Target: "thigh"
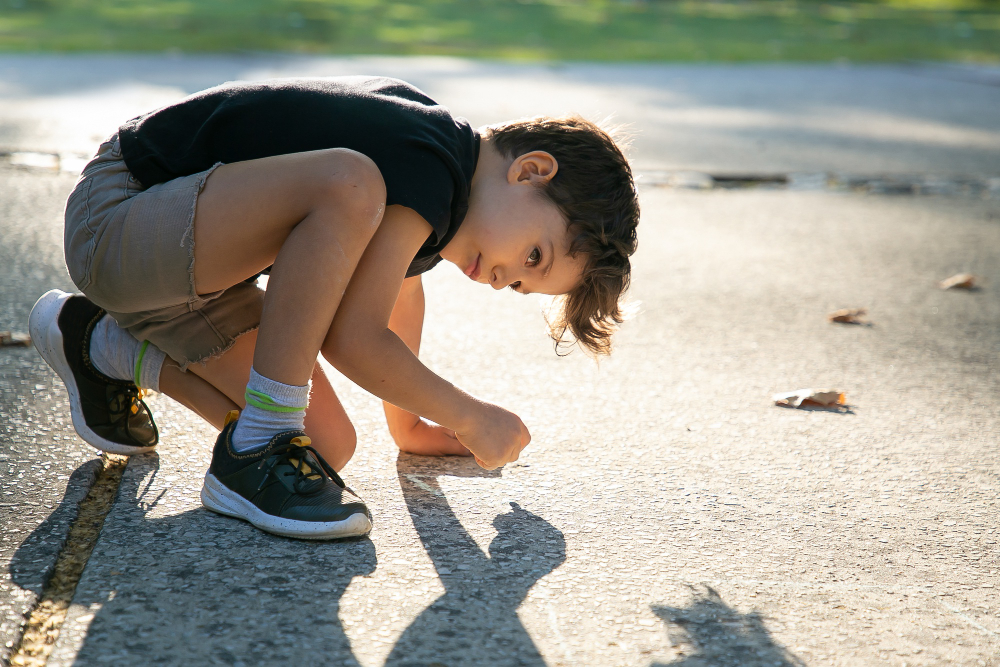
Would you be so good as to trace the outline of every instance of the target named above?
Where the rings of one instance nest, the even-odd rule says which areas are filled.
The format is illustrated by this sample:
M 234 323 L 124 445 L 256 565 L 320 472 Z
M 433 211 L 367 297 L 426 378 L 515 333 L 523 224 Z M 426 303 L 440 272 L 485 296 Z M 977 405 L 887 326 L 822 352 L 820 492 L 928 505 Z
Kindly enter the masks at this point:
M 372 161 L 359 153 L 345 149 L 328 149 L 273 157 L 221 165 L 210 175 L 197 201 L 194 224 L 195 254 L 194 280 L 199 295 L 223 289 L 259 272 L 272 265 L 285 240 L 295 226 L 318 207 L 336 205 L 340 199 L 346 204 L 363 194 L 379 196 L 384 203 L 384 188 L 379 171 Z

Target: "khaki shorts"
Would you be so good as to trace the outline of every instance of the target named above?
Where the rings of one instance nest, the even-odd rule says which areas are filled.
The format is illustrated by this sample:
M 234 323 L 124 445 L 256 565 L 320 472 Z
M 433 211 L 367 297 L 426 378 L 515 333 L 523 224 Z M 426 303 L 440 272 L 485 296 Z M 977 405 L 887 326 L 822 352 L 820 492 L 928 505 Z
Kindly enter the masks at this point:
M 198 195 L 215 167 L 202 172 L 145 188 L 130 173 L 123 160 L 117 134 L 102 145 L 81 176 L 66 205 L 64 248 L 69 274 L 79 289 L 140 341 L 149 340 L 185 369 L 192 363 L 208 359 L 227 350 L 239 336 L 259 326 L 264 293 L 256 284 L 243 282 L 220 292 L 198 295 L 194 286 L 194 217 Z

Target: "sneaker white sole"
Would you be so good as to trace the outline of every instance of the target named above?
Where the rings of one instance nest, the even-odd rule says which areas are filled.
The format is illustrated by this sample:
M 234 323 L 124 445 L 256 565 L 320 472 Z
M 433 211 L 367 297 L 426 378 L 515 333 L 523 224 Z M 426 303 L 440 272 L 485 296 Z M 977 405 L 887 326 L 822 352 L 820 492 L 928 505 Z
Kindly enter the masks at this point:
M 71 416 L 74 427 L 79 436 L 90 445 L 103 452 L 122 455 L 134 455 L 154 451 L 156 446 L 140 447 L 125 445 L 108 440 L 98 435 L 87 426 L 82 410 L 79 391 L 65 354 L 63 337 L 58 325 L 58 317 L 65 302 L 74 295 L 54 289 L 47 292 L 36 301 L 29 315 L 29 332 L 34 346 L 45 361 L 61 377 L 69 395 Z
M 342 521 L 330 522 L 315 522 L 286 519 L 267 514 L 248 500 L 230 489 L 223 484 L 210 473 L 206 473 L 201 495 L 202 504 L 208 509 L 220 514 L 245 520 L 263 531 L 282 536 L 302 539 L 317 540 L 333 539 L 365 535 L 371 531 L 372 525 L 369 517 L 361 513 L 354 514 Z

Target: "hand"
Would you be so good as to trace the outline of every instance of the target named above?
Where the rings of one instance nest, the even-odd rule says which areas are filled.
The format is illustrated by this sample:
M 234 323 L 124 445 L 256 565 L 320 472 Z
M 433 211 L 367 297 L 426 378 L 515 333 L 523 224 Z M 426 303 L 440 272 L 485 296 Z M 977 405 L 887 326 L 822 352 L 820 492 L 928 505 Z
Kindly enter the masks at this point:
M 471 452 L 456 440 L 454 431 L 439 425 L 428 422 L 410 413 L 384 402 L 384 408 L 390 433 L 401 451 L 412 454 L 432 456 L 444 456 L 448 455 L 471 456 Z
M 456 433 L 457 440 L 471 451 L 479 465 L 485 469 L 494 469 L 517 460 L 521 450 L 529 444 L 531 437 L 526 427 L 518 416 L 498 406 L 484 403 L 476 418 L 470 426 Z

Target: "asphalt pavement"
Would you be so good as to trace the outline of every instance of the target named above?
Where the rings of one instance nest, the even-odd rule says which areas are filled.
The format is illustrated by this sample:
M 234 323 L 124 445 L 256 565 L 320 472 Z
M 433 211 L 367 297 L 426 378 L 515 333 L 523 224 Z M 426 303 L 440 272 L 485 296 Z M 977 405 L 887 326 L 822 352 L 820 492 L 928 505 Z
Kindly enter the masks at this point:
M 163 435 L 158 454 L 132 458 L 48 664 L 126 664 L 565 665 L 997 665 L 1000 652 L 1000 563 L 997 558 L 1000 418 L 1000 196 L 892 196 L 846 192 L 752 189 L 695 191 L 647 185 L 641 191 L 643 212 L 633 291 L 639 313 L 623 328 L 615 355 L 597 365 L 580 353 L 558 359 L 545 337 L 540 300 L 484 289 L 445 265 L 427 274 L 428 311 L 422 355 L 430 367 L 465 389 L 517 411 L 534 435 L 519 463 L 489 474 L 467 460 L 398 456 L 373 398 L 338 376 L 334 383 L 359 431 L 359 450 L 343 476 L 370 504 L 376 523 L 370 538 L 314 545 L 270 536 L 200 508 L 198 494 L 215 433 L 164 396 L 150 400 Z M 366 71 L 408 77 L 477 123 L 533 112 L 615 113 L 638 129 L 634 154 L 639 169 L 758 174 L 800 172 L 1000 177 L 1000 91 L 989 69 L 929 67 L 508 66 L 453 60 L 3 56 L 0 60 L 0 142 L 11 151 L 63 154 L 65 164 L 130 115 L 210 84 L 238 77 Z M 0 630 L 8 651 L 17 643 L 21 617 L 34 603 L 96 465 L 96 455 L 73 435 L 60 382 L 31 350 L 0 348 L 0 429 L 4 578 L 0 580 Z M 0 329 L 23 329 L 33 299 L 52 286 L 70 288 L 61 257 L 60 211 L 73 174 L 8 164 L 0 167 Z M 850 407 L 836 411 L 783 409 L 771 404 L 772 393 L 806 387 L 844 390 Z M 826 313 L 841 307 L 866 307 L 872 326 L 831 325 Z M 983 287 L 973 292 L 942 291 L 936 282 L 961 271 L 980 275 Z
M 853 174 L 906 173 L 1000 176 L 1000 68 L 921 64 L 863 66 L 841 65 L 721 65 L 585 64 L 516 65 L 443 58 L 334 58 L 252 55 L 211 57 L 138 55 L 0 55 L 0 147 L 87 155 L 125 120 L 185 95 L 228 80 L 279 77 L 366 74 L 393 76 L 408 80 L 477 125 L 540 114 L 580 113 L 629 125 L 636 143 L 631 157 L 639 169 L 692 170 L 729 173 L 844 172 Z
M 0 347 L 0 522 L 3 526 L 0 557 L 5 566 L 0 571 L 0 664 L 20 638 L 23 615 L 32 608 L 50 572 L 70 524 L 98 466 L 93 449 L 78 439 L 71 424 L 63 385 L 32 348 Z M 2 166 L 0 174 L 0 330 L 26 330 L 27 317 L 34 299 L 50 285 L 72 290 L 73 286 L 62 263 L 60 222 L 62 202 L 75 179 L 70 175 L 27 172 Z

